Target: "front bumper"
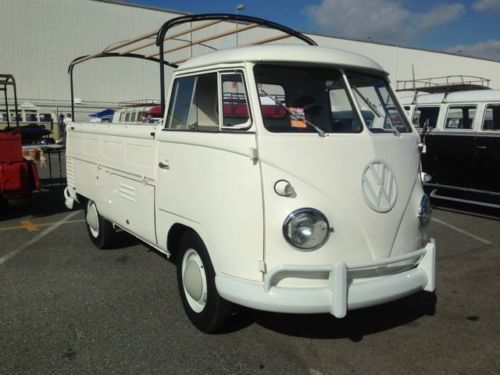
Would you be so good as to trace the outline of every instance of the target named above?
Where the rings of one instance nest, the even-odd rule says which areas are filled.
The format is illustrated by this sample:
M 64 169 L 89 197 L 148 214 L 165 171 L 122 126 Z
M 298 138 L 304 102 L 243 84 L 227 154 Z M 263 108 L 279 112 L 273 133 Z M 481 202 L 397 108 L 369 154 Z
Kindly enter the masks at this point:
M 216 275 L 216 286 L 219 293 L 222 297 L 237 304 L 265 311 L 292 313 L 330 313 L 338 318 L 344 317 L 348 310 L 361 308 L 376 305 L 395 300 L 422 290 L 430 292 L 435 291 L 435 270 L 436 248 L 435 243 L 432 238 L 424 248 L 403 255 L 360 264 L 347 265 L 343 260 L 332 265 L 312 266 L 282 265 L 274 268 L 266 276 L 263 283 L 252 282 L 221 275 Z M 314 288 L 288 288 L 276 286 L 275 280 L 283 276 L 317 273 L 329 273 L 326 287 Z M 416 266 L 401 272 L 384 274 L 383 270 L 391 265 L 407 261 L 415 258 Z M 364 279 L 355 277 L 365 270 L 381 270 L 380 276 Z

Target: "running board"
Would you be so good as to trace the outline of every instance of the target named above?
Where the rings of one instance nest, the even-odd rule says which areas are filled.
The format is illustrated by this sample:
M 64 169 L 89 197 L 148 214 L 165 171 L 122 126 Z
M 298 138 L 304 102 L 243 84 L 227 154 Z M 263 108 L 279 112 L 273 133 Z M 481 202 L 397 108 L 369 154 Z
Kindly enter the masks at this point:
M 430 197 L 433 198 L 441 199 L 445 200 L 458 202 L 476 205 L 493 208 L 500 208 L 500 205 L 478 201 L 465 199 L 450 197 L 449 196 L 441 195 L 437 193 L 438 189 L 435 189 L 430 193 Z

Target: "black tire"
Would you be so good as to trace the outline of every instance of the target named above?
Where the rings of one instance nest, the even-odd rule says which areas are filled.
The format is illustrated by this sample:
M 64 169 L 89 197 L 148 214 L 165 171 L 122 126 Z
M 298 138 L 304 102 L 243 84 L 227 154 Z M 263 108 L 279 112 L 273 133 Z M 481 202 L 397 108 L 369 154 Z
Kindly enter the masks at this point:
M 205 333 L 214 333 L 221 330 L 231 313 L 232 309 L 232 304 L 221 297 L 216 290 L 215 281 L 215 273 L 206 248 L 200 237 L 192 231 L 187 231 L 182 237 L 176 258 L 178 288 L 181 300 L 185 311 L 188 317 L 195 327 Z M 191 292 L 188 292 L 189 286 L 185 283 L 191 282 Z
M 115 230 L 113 227 L 112 223 L 102 217 L 99 213 L 96 205 L 94 201 L 88 200 L 85 206 L 85 220 L 88 236 L 95 246 L 100 249 L 106 249 L 112 247 L 115 241 Z

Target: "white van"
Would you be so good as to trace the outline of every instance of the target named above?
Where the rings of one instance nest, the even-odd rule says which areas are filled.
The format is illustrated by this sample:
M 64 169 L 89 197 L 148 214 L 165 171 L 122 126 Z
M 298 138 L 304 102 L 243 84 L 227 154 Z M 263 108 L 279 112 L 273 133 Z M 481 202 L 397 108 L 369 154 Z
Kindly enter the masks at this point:
M 16 112 L 14 108 L 9 110 L 1 109 L 0 112 L 0 129 L 5 129 L 9 124 L 16 124 L 23 127 L 29 125 L 33 126 L 37 125 L 51 132 L 51 138 L 56 139 L 60 139 L 60 130 L 58 126 L 56 114 L 50 109 L 41 108 L 30 103 L 26 102 L 19 106 L 17 113 L 17 122 L 16 119 Z
M 433 292 L 435 288 L 435 243 L 425 232 L 431 213 L 428 197 L 424 194 L 420 178 L 419 137 L 409 124 L 389 85 L 386 72 L 375 62 L 357 54 L 319 47 L 307 37 L 281 26 L 280 30 L 311 45 L 262 45 L 223 50 L 190 59 L 176 68 L 166 101 L 168 110 L 162 125 L 126 125 L 75 123 L 68 129 L 67 150 L 68 187 L 65 192 L 68 207 L 77 201 L 84 205 L 86 222 L 90 238 L 100 248 L 112 246 L 114 227 L 122 228 L 176 260 L 180 295 L 187 314 L 194 325 L 206 333 L 221 329 L 233 303 L 261 310 L 294 313 L 330 313 L 341 319 L 350 310 L 379 304 L 421 291 Z M 269 27 L 277 25 L 251 17 L 228 15 L 223 19 Z M 216 15 L 178 17 L 188 22 L 213 20 Z M 166 38 L 161 28 L 157 40 Z
M 152 100 L 136 100 L 138 101 L 121 102 L 118 109 L 114 112 L 112 120 L 113 123 L 126 124 L 159 123 L 162 118 L 157 118 L 157 114 L 159 111 L 159 102 Z

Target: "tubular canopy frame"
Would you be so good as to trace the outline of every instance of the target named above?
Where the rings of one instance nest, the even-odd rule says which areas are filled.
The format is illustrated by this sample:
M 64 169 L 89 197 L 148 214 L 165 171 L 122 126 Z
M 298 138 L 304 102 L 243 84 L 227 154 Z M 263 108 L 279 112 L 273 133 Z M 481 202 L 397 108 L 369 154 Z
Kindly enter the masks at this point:
M 107 57 L 125 57 L 142 59 L 160 63 L 160 102 L 162 115 L 164 114 L 165 104 L 165 65 L 175 68 L 184 60 L 176 61 L 168 61 L 165 57 L 169 53 L 187 49 L 197 45 L 201 45 L 211 49 L 216 49 L 204 43 L 243 32 L 260 26 L 281 32 L 281 34 L 253 42 L 245 45 L 254 45 L 263 44 L 282 39 L 293 37 L 313 46 L 318 45 L 312 39 L 297 31 L 279 24 L 259 18 L 236 14 L 221 14 L 214 14 L 186 15 L 174 18 L 166 22 L 158 29 L 141 35 L 137 37 L 113 44 L 101 51 L 74 59 L 67 68 L 70 75 L 71 101 L 72 115 L 74 119 L 74 89 L 73 72 L 75 66 L 91 59 Z M 218 33 L 210 36 L 205 36 L 201 39 L 193 41 L 192 32 L 202 30 L 223 22 L 235 23 L 235 29 Z M 186 43 L 179 46 L 165 49 L 165 42 L 174 40 Z M 192 27 L 167 35 L 167 33 L 174 28 L 187 23 Z M 159 48 L 157 53 L 147 55 L 145 50 L 155 45 Z M 184 35 L 190 35 L 189 40 L 178 38 Z M 155 42 L 150 40 L 155 37 Z
M 7 90 L 8 86 L 13 86 L 14 100 L 15 115 L 16 127 L 19 127 L 19 115 L 17 98 L 17 94 L 16 83 L 14 78 L 12 74 L 0 74 L 0 91 L 3 91 L 4 95 L 7 125 L 7 129 L 10 129 L 10 124 L 9 107 L 8 103 Z

